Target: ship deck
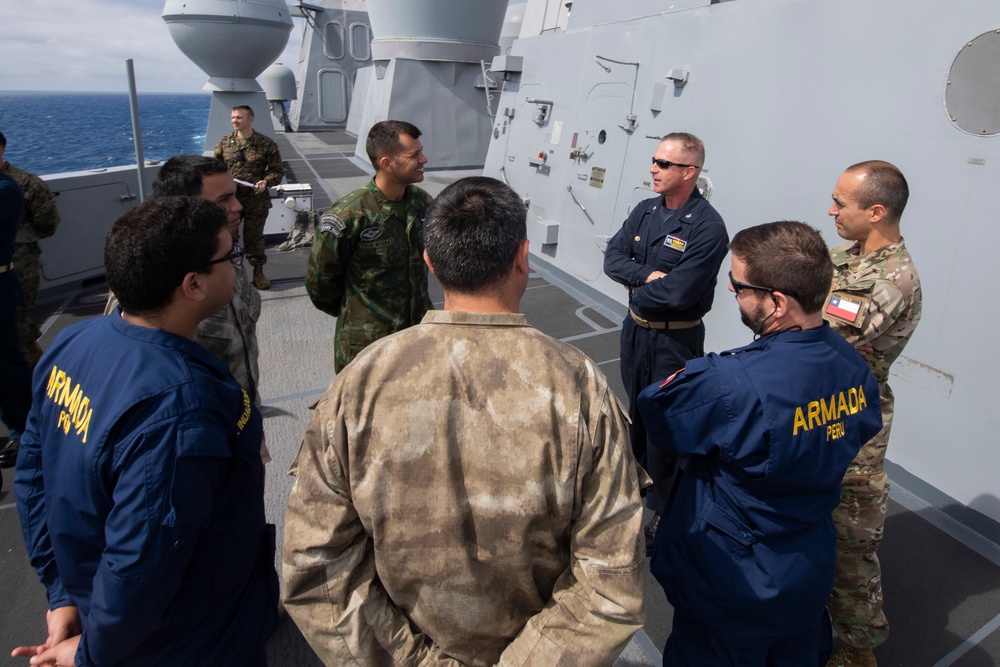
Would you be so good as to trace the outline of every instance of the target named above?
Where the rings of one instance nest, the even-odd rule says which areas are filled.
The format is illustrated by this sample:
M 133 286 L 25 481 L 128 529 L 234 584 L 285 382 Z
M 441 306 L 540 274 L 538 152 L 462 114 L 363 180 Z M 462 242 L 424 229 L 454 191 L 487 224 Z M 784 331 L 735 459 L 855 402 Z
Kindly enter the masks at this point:
M 1000 548 L 921 499 L 895 479 L 880 557 L 882 562 L 886 613 L 893 628 L 888 642 L 875 651 L 880 665 L 905 667 L 940 666 L 982 667 L 1000 664 Z M 307 248 L 278 252 L 274 248 L 281 239 L 271 239 L 267 269 L 273 288 L 263 293 L 263 311 L 258 327 L 263 408 L 268 445 L 274 459 L 267 465 L 266 504 L 268 519 L 278 525 L 280 539 L 284 510 L 292 482 L 286 471 L 297 451 L 311 413 L 307 407 L 326 389 L 334 375 L 331 343 L 335 320 L 312 307 L 303 287 Z M 539 267 L 533 273 L 521 307 L 533 326 L 584 351 L 604 370 L 617 394 L 625 399 L 618 366 L 619 316 L 590 300 Z M 3 470 L 4 491 L 0 494 L 0 666 L 27 663 L 7 657 L 12 647 L 44 640 L 45 594 L 28 563 L 22 542 L 11 489 L 12 470 Z M 331 202 L 370 178 L 352 159 L 355 139 L 340 131 L 278 135 L 290 181 L 312 183 L 314 210 L 324 210 Z M 660 664 L 660 652 L 669 633 L 672 611 L 658 583 L 647 577 L 646 623 L 616 663 L 618 667 Z M 38 303 L 35 316 L 44 324 L 43 347 L 67 325 L 102 313 L 107 287 L 99 284 Z M 303 667 L 321 664 L 287 616 L 267 645 L 269 664 L 279 667 Z M 424 186 L 434 195 L 455 178 L 472 172 L 428 172 Z M 432 298 L 438 308 L 443 301 L 440 287 L 432 280 Z

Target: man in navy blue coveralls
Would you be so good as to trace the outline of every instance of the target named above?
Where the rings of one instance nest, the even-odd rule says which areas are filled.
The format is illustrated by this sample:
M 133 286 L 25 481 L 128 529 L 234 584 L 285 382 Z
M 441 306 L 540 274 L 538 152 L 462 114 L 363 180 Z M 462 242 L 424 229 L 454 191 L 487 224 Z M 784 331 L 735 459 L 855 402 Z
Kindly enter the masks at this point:
M 648 555 L 660 514 L 665 508 L 676 465 L 676 458 L 669 453 L 647 447 L 647 430 L 636 407 L 636 398 L 641 390 L 682 368 L 687 360 L 704 355 L 705 328 L 702 319 L 712 307 L 718 272 L 725 257 L 728 237 L 722 218 L 696 188 L 705 157 L 704 145 L 698 138 L 685 132 L 666 135 L 656 150 L 650 172 L 656 197 L 639 202 L 606 247 L 604 273 L 629 290 L 629 313 L 623 321 L 620 348 L 621 373 L 628 396 L 632 448 L 638 462 L 646 468 L 654 483 L 647 496 L 647 505 L 655 513 L 645 532 Z
M 30 405 L 30 369 L 20 350 L 16 314 L 18 305 L 21 301 L 21 288 L 12 261 L 16 234 L 23 207 L 23 196 L 17 183 L 7 175 L 0 174 L 0 418 L 9 430 L 11 441 L 16 441 L 24 427 Z M 0 491 L 4 485 L 0 478 Z
M 676 495 L 657 532 L 651 569 L 675 609 L 672 630 L 664 651 L 664 666 L 804 667 L 825 664 L 833 639 L 825 605 L 833 584 L 837 536 L 830 513 L 838 505 L 841 477 L 860 447 L 882 428 L 877 382 L 862 357 L 823 321 L 821 310 L 831 284 L 833 267 L 820 232 L 800 222 L 778 222 L 745 229 L 733 237 L 730 282 L 744 323 L 754 332 L 756 341 L 742 348 L 690 361 L 682 371 L 641 393 L 638 400 L 653 445 L 684 458 Z
M 49 608 L 46 643 L 14 649 L 14 657 L 36 657 L 40 665 L 264 665 L 264 643 L 277 624 L 277 579 L 273 564 L 275 535 L 263 516 L 262 416 L 225 365 L 194 340 L 198 324 L 225 305 L 232 295 L 236 266 L 244 258 L 226 228 L 226 212 L 215 203 L 192 197 L 160 197 L 141 205 L 115 220 L 105 244 L 106 281 L 121 305 L 112 314 L 66 328 L 50 346 L 36 368 L 32 408 L 16 463 L 15 492 L 27 553 L 46 590 Z

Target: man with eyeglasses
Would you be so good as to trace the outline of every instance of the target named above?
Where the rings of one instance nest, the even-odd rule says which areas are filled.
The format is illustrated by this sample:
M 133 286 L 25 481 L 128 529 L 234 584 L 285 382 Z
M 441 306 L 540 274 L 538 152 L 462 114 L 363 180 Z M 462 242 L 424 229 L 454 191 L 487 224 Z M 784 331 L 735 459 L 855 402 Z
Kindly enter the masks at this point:
M 261 314 L 261 298 L 244 269 L 242 256 L 237 266 L 232 297 L 228 303 L 199 324 L 195 338 L 218 359 L 228 366 L 233 376 L 244 388 L 258 407 L 262 404 L 259 389 L 259 349 L 255 326 Z M 242 208 L 232 175 L 222 161 L 211 157 L 195 155 L 180 155 L 169 158 L 160 169 L 152 185 L 153 197 L 172 196 L 196 196 L 219 205 L 226 211 L 227 230 L 237 238 Z M 110 314 L 119 303 L 114 294 L 110 293 L 104 314 Z M 262 442 L 261 455 L 266 464 L 270 459 L 266 444 Z
M 884 614 L 880 564 L 876 552 L 881 541 L 888 504 L 889 482 L 883 466 L 894 412 L 894 397 L 888 382 L 890 365 L 899 357 L 921 318 L 921 291 L 919 277 L 900 232 L 900 218 L 908 199 L 908 185 L 900 169 L 885 161 L 869 161 L 852 165 L 838 178 L 828 214 L 834 218 L 837 232 L 846 241 L 832 250 L 835 272 L 831 294 L 824 308 L 825 320 L 859 350 L 878 380 L 883 422 L 882 430 L 862 447 L 843 479 L 840 503 L 833 514 L 838 533 L 837 579 L 828 605 L 841 645 L 828 667 L 875 667 L 874 648 L 887 640 L 890 626 Z
M 657 532 L 650 569 L 674 607 L 673 626 L 664 651 L 664 666 L 751 665 L 799 666 L 823 664 L 833 647 L 826 602 L 834 580 L 837 535 L 831 514 L 838 502 L 842 475 L 862 444 L 879 431 L 878 383 L 854 348 L 823 320 L 823 310 L 834 269 L 822 234 L 802 222 L 781 221 L 744 229 L 733 237 L 730 282 L 742 320 L 753 332 L 755 341 L 741 348 L 689 361 L 683 370 L 642 392 L 637 401 L 654 446 L 684 459 L 673 501 Z
M 224 365 L 194 340 L 199 323 L 223 307 L 232 296 L 236 266 L 243 256 L 226 226 L 226 213 L 217 204 L 193 197 L 157 197 L 122 215 L 110 228 L 105 247 L 106 280 L 121 302 L 113 314 L 74 325 L 61 332 L 42 357 L 35 378 L 32 409 L 21 443 L 14 484 L 23 536 L 30 560 L 45 588 L 49 607 L 45 643 L 15 648 L 12 656 L 32 658 L 36 664 L 79 665 L 191 665 L 200 664 L 265 665 L 264 643 L 277 624 L 277 579 L 274 567 L 274 528 L 265 523 L 263 497 L 264 469 L 258 453 L 263 429 L 261 414 Z
M 666 506 L 676 467 L 676 458 L 647 446 L 647 429 L 636 406 L 636 397 L 645 387 L 681 369 L 687 360 L 704 355 L 705 328 L 702 319 L 712 307 L 718 272 L 725 257 L 728 235 L 722 218 L 696 188 L 705 157 L 704 143 L 692 134 L 677 132 L 666 135 L 655 151 L 650 171 L 655 197 L 640 202 L 608 243 L 604 263 L 605 274 L 629 290 L 629 309 L 622 326 L 620 357 L 622 378 L 629 397 L 632 448 L 638 461 L 647 469 L 654 483 L 645 500 L 654 515 L 644 530 L 648 556 L 660 517 Z
M 312 303 L 320 310 L 337 318 L 334 336 L 334 368 L 338 373 L 363 349 L 376 340 L 419 323 L 427 311 L 433 308 L 427 289 L 427 271 L 423 258 L 423 218 L 431 199 L 430 195 L 415 184 L 423 181 L 427 159 L 423 153 L 419 129 L 406 121 L 388 120 L 373 124 L 366 138 L 366 151 L 375 170 L 374 176 L 369 182 L 338 200 L 322 217 L 316 231 L 306 271 L 305 286 Z
M 278 146 L 272 139 L 253 130 L 254 112 L 250 106 L 240 105 L 232 108 L 231 121 L 234 131 L 221 139 L 215 147 L 214 157 L 223 161 L 235 178 L 252 185 L 240 184 L 236 194 L 243 208 L 244 226 L 244 243 L 247 253 L 247 259 L 253 267 L 253 285 L 261 290 L 269 290 L 270 282 L 263 272 L 263 267 L 266 262 L 264 235 L 263 230 L 269 210 L 272 206 L 268 188 L 280 184 L 285 175 Z

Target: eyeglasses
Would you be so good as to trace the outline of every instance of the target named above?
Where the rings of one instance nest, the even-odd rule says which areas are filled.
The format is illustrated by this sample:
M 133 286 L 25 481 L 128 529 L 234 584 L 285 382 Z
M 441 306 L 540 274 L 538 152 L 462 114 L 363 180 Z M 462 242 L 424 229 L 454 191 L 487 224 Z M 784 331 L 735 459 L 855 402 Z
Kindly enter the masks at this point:
M 231 252 L 223 257 L 212 260 L 208 262 L 208 266 L 227 261 L 231 261 L 233 265 L 238 267 L 243 265 L 244 258 L 246 253 L 244 248 L 238 244 L 234 243 Z
M 687 164 L 676 163 L 665 160 L 658 159 L 654 157 L 652 159 L 652 163 L 661 169 L 665 170 L 673 166 L 685 168 L 699 168 L 695 165 L 691 165 Z
M 788 296 L 798 299 L 798 295 L 795 293 L 787 290 L 767 287 L 737 281 L 733 276 L 731 271 L 728 273 L 729 281 L 733 288 L 735 294 L 738 295 L 741 290 L 747 289 L 763 291 L 772 294 L 775 292 L 780 292 Z

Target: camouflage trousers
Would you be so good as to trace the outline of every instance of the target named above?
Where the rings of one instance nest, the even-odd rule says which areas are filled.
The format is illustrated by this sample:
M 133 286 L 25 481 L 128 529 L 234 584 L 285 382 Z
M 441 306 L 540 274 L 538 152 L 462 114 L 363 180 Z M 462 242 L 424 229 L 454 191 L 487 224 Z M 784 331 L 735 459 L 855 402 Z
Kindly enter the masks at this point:
M 848 469 L 842 484 L 840 503 L 833 513 L 837 534 L 837 557 L 834 586 L 828 604 L 832 622 L 842 643 L 858 648 L 873 648 L 885 642 L 889 633 L 889 625 L 884 613 L 880 563 L 876 552 L 882 538 L 888 503 L 889 482 L 883 466 L 893 415 L 893 398 L 891 390 L 886 386 L 880 387 L 883 428 L 872 440 L 865 444 Z
M 37 242 L 15 244 L 13 258 L 14 267 L 20 282 L 23 298 L 17 309 L 17 322 L 20 345 L 22 351 L 29 360 L 33 356 L 29 353 L 33 347 L 33 343 L 41 336 L 41 331 L 31 318 L 31 311 L 34 306 L 39 288 L 42 269 L 40 261 L 41 252 Z
M 267 192 L 256 196 L 249 188 L 240 187 L 237 192 L 237 197 L 243 207 L 243 245 L 246 251 L 246 258 L 252 266 L 264 265 L 266 261 L 264 234 L 264 228 L 270 206 L 270 200 Z M 234 240 L 239 241 L 239 232 Z

